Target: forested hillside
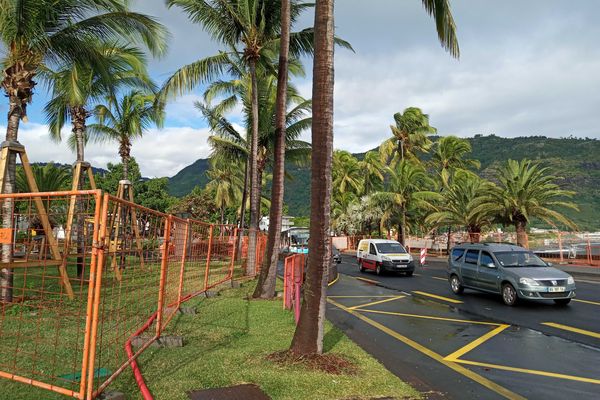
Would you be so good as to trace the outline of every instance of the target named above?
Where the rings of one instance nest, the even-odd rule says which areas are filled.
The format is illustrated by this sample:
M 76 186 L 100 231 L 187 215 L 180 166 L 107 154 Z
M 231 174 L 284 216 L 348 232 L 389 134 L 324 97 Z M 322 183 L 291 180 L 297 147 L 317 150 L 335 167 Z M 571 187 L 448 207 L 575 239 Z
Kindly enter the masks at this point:
M 560 185 L 577 193 L 573 200 L 581 207 L 579 212 L 565 210 L 566 214 L 576 221 L 582 229 L 593 230 L 600 229 L 600 140 L 571 138 L 554 139 L 541 136 L 510 138 L 504 138 L 492 135 L 488 136 L 478 135 L 469 139 L 473 149 L 472 157 L 481 162 L 480 175 L 492 180 L 494 168 L 509 158 L 519 160 L 525 158 L 539 161 L 544 165 L 550 166 L 555 174 L 564 178 Z M 309 168 L 301 168 L 289 165 L 287 170 L 293 179 L 286 181 L 285 201 L 289 208 L 289 214 L 296 216 L 308 216 L 310 203 L 310 177 Z M 176 174 L 169 182 L 170 194 L 181 196 L 189 192 L 196 185 L 205 186 L 207 179 L 204 172 L 208 169 L 208 160 L 201 159 Z M 362 158 L 363 154 L 356 154 L 357 158 Z

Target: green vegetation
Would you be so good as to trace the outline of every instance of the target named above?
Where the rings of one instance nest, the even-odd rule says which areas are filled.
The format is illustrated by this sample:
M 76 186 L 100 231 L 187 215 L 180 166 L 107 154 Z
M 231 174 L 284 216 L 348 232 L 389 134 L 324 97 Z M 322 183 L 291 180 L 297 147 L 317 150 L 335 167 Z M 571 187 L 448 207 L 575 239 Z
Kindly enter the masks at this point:
M 563 138 L 557 139 L 540 136 L 528 137 L 506 138 L 493 135 L 487 136 L 476 135 L 475 137 L 466 139 L 472 147 L 472 152 L 467 156 L 481 163 L 481 168 L 475 172 L 483 178 L 493 179 L 495 169 L 510 158 L 517 160 L 527 158 L 541 163 L 542 167 L 549 167 L 551 172 L 564 178 L 557 182 L 561 188 L 577 192 L 572 200 L 579 208 L 579 212 L 569 209 L 561 210 L 570 219 L 574 221 L 581 230 L 600 230 L 600 221 L 597 216 L 600 215 L 600 140 L 593 139 Z M 308 168 L 288 165 L 286 169 L 291 178 L 286 183 L 285 201 L 289 208 L 290 214 L 294 216 L 308 216 L 310 199 L 309 194 L 310 174 Z M 205 185 L 204 171 L 208 169 L 201 164 L 207 165 L 207 160 L 198 160 L 193 165 L 194 173 L 191 165 L 169 180 L 169 188 L 172 194 L 175 186 L 179 192 L 187 193 L 196 185 Z M 353 154 L 357 159 L 362 160 L 366 153 Z M 534 225 L 541 228 L 549 225 L 538 221 Z M 422 157 L 427 161 L 432 157 L 427 154 Z M 187 181 L 184 183 L 180 178 L 184 173 Z M 440 139 L 434 137 L 434 142 Z

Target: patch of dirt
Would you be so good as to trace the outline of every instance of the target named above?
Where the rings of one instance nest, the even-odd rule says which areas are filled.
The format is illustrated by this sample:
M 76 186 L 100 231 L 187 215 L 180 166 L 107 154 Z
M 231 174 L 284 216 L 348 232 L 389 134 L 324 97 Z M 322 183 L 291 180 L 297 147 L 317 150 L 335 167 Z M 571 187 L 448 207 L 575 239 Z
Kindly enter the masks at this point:
M 267 359 L 278 364 L 285 366 L 291 366 L 300 365 L 309 369 L 323 372 L 335 375 L 355 375 L 359 372 L 357 366 L 352 362 L 341 356 L 333 354 L 325 354 L 321 355 L 317 354 L 309 355 L 299 355 L 286 350 L 274 353 L 268 356 Z

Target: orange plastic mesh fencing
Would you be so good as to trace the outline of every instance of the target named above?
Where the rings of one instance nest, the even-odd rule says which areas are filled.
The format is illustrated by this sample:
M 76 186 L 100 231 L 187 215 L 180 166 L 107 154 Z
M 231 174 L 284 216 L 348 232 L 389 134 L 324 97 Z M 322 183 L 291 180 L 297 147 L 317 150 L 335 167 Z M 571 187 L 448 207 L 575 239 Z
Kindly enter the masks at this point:
M 0 232 L 3 260 L 0 281 L 0 376 L 78 398 L 94 398 L 104 389 L 163 332 L 183 302 L 216 286 L 247 273 L 242 255 L 244 239 L 235 226 L 210 224 L 180 218 L 157 212 L 109 195 L 102 196 L 100 190 L 44 194 L 0 195 L 1 216 L 5 227 Z M 257 234 L 257 250 L 262 252 L 266 246 L 266 234 Z M 259 253 L 257 263 L 263 260 Z
M 15 380 L 31 379 L 31 384 L 71 396 L 82 395 L 85 380 L 80 377 L 86 363 L 89 340 L 86 330 L 90 325 L 90 277 L 95 274 L 92 250 L 98 223 L 100 193 L 91 191 L 69 193 L 52 193 L 0 195 L 0 210 L 3 224 L 2 253 L 2 269 L 0 281 L 0 376 Z M 72 224 L 68 224 L 70 209 L 74 212 L 70 213 Z M 8 399 L 16 395 L 6 394 Z

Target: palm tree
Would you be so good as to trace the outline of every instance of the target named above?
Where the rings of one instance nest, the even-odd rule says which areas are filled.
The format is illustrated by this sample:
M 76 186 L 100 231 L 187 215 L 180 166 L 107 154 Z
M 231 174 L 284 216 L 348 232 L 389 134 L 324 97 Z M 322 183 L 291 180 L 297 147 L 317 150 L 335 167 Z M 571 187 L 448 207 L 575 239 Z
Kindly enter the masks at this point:
M 359 196 L 363 191 L 363 182 L 361 178 L 362 172 L 360 163 L 351 153 L 341 150 L 337 150 L 333 153 L 332 164 L 332 175 L 333 185 L 336 189 L 336 193 L 343 193 L 350 191 Z
M 207 0 L 201 1 L 179 0 L 167 0 L 168 7 L 177 6 L 182 8 L 194 22 L 201 23 L 212 37 L 236 52 L 238 48 L 250 75 L 250 111 L 249 115 L 250 127 L 249 131 L 250 141 L 249 163 L 250 193 L 250 225 L 248 262 L 250 274 L 254 273 L 255 263 L 256 233 L 258 228 L 260 207 L 260 177 L 258 176 L 259 104 L 258 84 L 260 69 L 268 68 L 274 55 L 279 49 L 281 29 L 281 0 Z M 191 90 L 200 83 L 229 71 L 228 54 L 223 52 L 217 55 L 182 67 L 166 82 L 161 92 L 164 97 Z M 290 34 L 289 54 L 295 58 L 312 53 L 313 32 L 310 28 Z M 290 4 L 290 25 L 292 26 L 302 12 L 312 7 L 312 4 L 292 0 Z M 350 48 L 349 43 L 336 39 L 337 44 Z
M 287 113 L 287 96 L 290 35 L 291 21 L 291 0 L 281 0 L 281 25 L 277 88 L 275 112 L 275 134 L 273 152 L 273 179 L 272 184 L 267 247 L 267 251 L 256 288 L 253 297 L 271 298 L 275 297 L 276 276 L 278 263 L 282 223 L 284 194 L 285 162 Z
M 434 144 L 430 163 L 439 175 L 442 183 L 442 187 L 448 187 L 453 172 L 460 169 L 464 170 L 473 169 L 478 169 L 480 165 L 479 161 L 466 158 L 466 155 L 472 151 L 471 146 L 468 140 L 462 139 L 455 136 L 446 136 L 441 138 Z
M 43 166 L 39 165 L 32 165 L 32 171 L 39 190 L 42 192 L 48 192 L 66 190 L 70 182 L 70 175 L 67 168 L 55 165 L 54 163 L 50 162 Z M 16 187 L 19 192 L 27 192 L 30 190 L 26 175 L 23 169 L 18 167 L 16 177 Z
M 417 159 L 417 152 L 428 152 L 432 144 L 428 136 L 437 132 L 437 130 L 429 125 L 429 116 L 423 113 L 421 109 L 414 107 L 409 107 L 402 113 L 398 113 L 394 114 L 395 125 L 390 126 L 393 134 L 393 137 L 382 144 L 380 151 L 388 158 L 392 157 L 392 163 L 396 162 L 405 158 Z
M 359 169 L 362 173 L 362 177 L 363 181 L 362 185 L 364 190 L 364 195 L 369 195 L 374 191 L 382 188 L 382 185 L 384 181 L 384 166 L 380 156 L 376 151 L 368 151 L 365 155 L 363 160 L 359 162 Z
M 218 206 L 221 212 L 221 225 L 224 225 L 224 213 L 226 208 L 232 206 L 239 198 L 241 194 L 241 188 L 243 183 L 243 179 L 240 175 L 240 170 L 239 165 L 228 163 L 220 163 L 215 160 L 211 160 L 211 167 L 206 173 L 210 180 L 206 186 L 206 190 L 214 193 L 215 204 Z
M 96 70 L 91 65 L 78 63 L 65 65 L 59 70 L 46 72 L 47 78 L 53 89 L 53 96 L 44 109 L 49 124 L 51 137 L 56 141 L 62 141 L 61 129 L 70 118 L 72 127 L 71 134 L 68 139 L 69 147 L 76 151 L 76 161 L 85 161 L 84 148 L 87 141 L 86 126 L 86 121 L 90 114 L 88 110 L 92 103 L 101 99 L 108 95 L 114 95 L 122 86 L 134 86 L 151 88 L 152 84 L 147 76 L 146 65 L 146 58 L 143 52 L 134 47 L 122 46 L 117 43 L 98 43 L 98 51 L 104 58 L 105 65 L 102 71 Z M 77 188 L 82 188 L 79 181 Z
M 386 191 L 378 192 L 372 195 L 373 201 L 383 207 L 384 211 L 381 223 L 382 227 L 394 216 L 398 222 L 398 227 L 397 238 L 398 242 L 404 244 L 406 235 L 405 231 L 407 226 L 407 214 L 412 208 L 429 209 L 435 209 L 433 202 L 441 200 L 442 196 L 438 193 L 433 191 L 424 190 L 422 188 L 433 187 L 434 183 L 432 179 L 428 176 L 424 168 L 413 161 L 403 159 L 396 166 L 388 168 L 389 183 Z
M 494 219 L 494 207 L 490 193 L 495 189 L 495 185 L 490 182 L 479 177 L 473 173 L 462 170 L 458 170 L 455 175 L 452 184 L 442 192 L 443 200 L 440 204 L 439 210 L 428 215 L 425 219 L 426 222 L 436 225 L 441 225 L 458 226 L 466 229 L 469 234 L 471 242 L 479 242 L 481 233 L 483 228 L 490 226 Z
M 18 133 L 20 121 L 27 121 L 27 106 L 32 100 L 36 74 L 45 69 L 57 65 L 80 62 L 102 67 L 102 58 L 89 43 L 95 40 L 107 40 L 122 39 L 136 42 L 141 41 L 156 55 L 165 51 L 166 29 L 152 18 L 142 14 L 131 12 L 127 9 L 127 2 L 120 0 L 24 0 L 18 1 L 0 0 L 0 42 L 6 50 L 5 55 L 0 63 L 3 71 L 2 87 L 9 101 L 6 142 L 18 142 Z M 3 193 L 12 193 L 15 188 L 16 154 L 10 153 L 7 162 Z M 0 280 L 0 299 L 12 302 L 12 271 L 3 269 L 1 274 L 7 278 Z M 12 204 L 11 200 L 3 203 L 4 211 L 3 226 L 8 228 L 12 223 L 10 219 Z M 2 248 L 2 262 L 11 262 L 12 256 L 11 246 L 5 244 Z
M 517 161 L 509 159 L 506 164 L 496 169 L 496 178 L 499 182 L 498 189 L 492 192 L 497 217 L 500 222 L 514 225 L 517 235 L 517 244 L 524 247 L 528 247 L 527 224 L 534 218 L 538 218 L 552 225 L 557 222 L 576 229 L 575 223 L 553 208 L 560 207 L 579 210 L 575 204 L 564 199 L 574 196 L 575 192 L 562 189 L 555 183 L 560 178 L 550 174 L 550 169 L 528 160 Z
M 334 0 L 320 0 L 316 2 L 315 21 L 315 57 L 313 71 L 313 121 L 312 138 L 313 152 L 311 160 L 311 215 L 308 270 L 300 318 L 289 350 L 293 353 L 304 355 L 323 353 L 323 327 L 325 316 L 326 284 L 325 272 L 330 263 L 329 223 L 331 190 L 331 167 L 333 148 L 333 97 L 334 75 L 333 53 L 334 49 Z M 455 27 L 448 0 L 422 0 L 425 10 L 434 17 L 440 43 L 454 56 L 458 56 L 459 52 L 455 31 Z
M 132 90 L 119 99 L 113 95 L 106 98 L 106 104 L 97 105 L 93 112 L 99 122 L 88 126 L 88 130 L 95 141 L 115 141 L 119 143 L 119 153 L 123 167 L 123 180 L 129 180 L 129 161 L 131 157 L 131 146 L 134 139 L 142 137 L 145 131 L 153 125 L 161 127 L 164 119 L 164 113 L 161 105 L 157 103 L 155 95 L 139 90 Z

